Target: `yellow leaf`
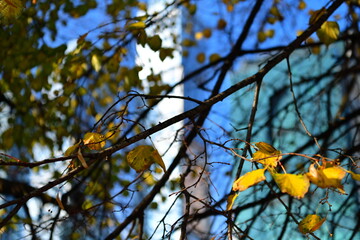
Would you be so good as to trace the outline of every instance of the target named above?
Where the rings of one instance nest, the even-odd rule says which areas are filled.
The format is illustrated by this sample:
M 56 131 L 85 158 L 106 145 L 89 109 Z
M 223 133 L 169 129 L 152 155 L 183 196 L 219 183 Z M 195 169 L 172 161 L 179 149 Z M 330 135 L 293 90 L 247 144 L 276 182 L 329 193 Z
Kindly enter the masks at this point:
M 271 145 L 267 143 L 263 142 L 257 142 L 259 143 L 255 143 L 255 146 L 261 151 L 267 154 L 273 154 L 277 152 L 278 150 Z
M 277 166 L 279 159 L 280 161 L 282 157 L 280 154 L 282 153 L 269 144 L 264 142 L 259 142 L 255 144 L 256 146 L 259 150 L 254 153 L 253 156 L 253 160 L 262 164 L 266 166 L 275 167 Z
M 283 17 L 279 10 L 276 6 L 272 6 L 274 7 L 271 7 L 270 12 L 271 14 L 280 20 L 284 19 L 283 18 Z
M 92 55 L 91 62 L 91 63 L 93 67 L 96 72 L 100 72 L 99 71 L 101 68 L 101 64 L 97 55 Z
M 268 30 L 265 32 L 266 37 L 270 38 L 274 38 L 273 37 L 275 33 L 276 32 L 272 29 Z
M 214 62 L 220 59 L 221 58 L 219 54 L 213 53 L 215 54 L 211 54 L 209 58 L 210 62 Z
M 349 173 L 350 173 L 352 178 L 357 181 L 360 181 L 360 174 L 357 174 L 351 171 L 346 171 Z
M 233 191 L 243 191 L 256 184 L 266 179 L 264 173 L 266 169 L 259 169 L 249 172 L 242 176 L 233 183 L 233 188 L 232 186 Z
M 266 36 L 265 32 L 261 31 L 260 32 L 259 31 L 257 35 L 259 42 L 264 42 L 266 40 Z
M 74 144 L 74 145 L 69 147 L 65 152 L 64 155 L 65 157 L 69 156 L 73 154 L 77 151 L 79 146 L 81 142 L 80 140 L 78 143 Z
M 196 60 L 200 63 L 203 63 L 205 60 L 205 54 L 204 53 L 200 53 L 196 56 Z
M 227 25 L 227 22 L 223 19 L 219 19 L 217 23 L 217 29 L 222 30 L 223 28 L 224 30 Z
M 152 147 L 153 146 L 145 145 L 140 145 L 142 146 L 138 146 L 128 153 L 127 157 L 127 161 L 132 168 L 138 172 L 140 172 L 146 170 L 154 163 L 155 163 L 159 164 L 161 168 L 166 172 L 166 168 L 164 163 L 162 159 L 157 150 Z
M 162 158 L 156 149 L 153 149 L 152 153 L 151 153 L 155 163 L 157 163 L 164 171 L 164 172 L 166 171 L 166 167 L 164 163 Z
M 227 205 L 226 210 L 231 210 L 235 200 L 237 198 L 239 194 L 233 193 L 229 195 L 227 199 Z
M 327 46 L 334 42 L 338 39 L 339 33 L 339 26 L 337 22 L 331 21 L 327 21 L 325 22 L 324 22 L 320 29 L 316 31 L 317 36 L 319 37 L 320 41 L 326 44 Z
M 23 8 L 23 4 L 22 4 L 21 0 L 3 0 L 1 1 L 0 2 L 0 20 L 3 19 L 4 19 L 6 23 L 8 20 L 13 19 L 19 16 Z
M 340 181 L 345 177 L 346 173 L 342 168 L 336 166 L 332 167 L 325 168 L 321 167 L 319 169 L 315 169 L 314 164 L 311 164 L 309 168 L 309 172 L 306 174 L 310 180 L 310 181 L 316 185 L 321 188 L 337 188 L 341 193 L 345 193 L 343 186 Z
M 198 40 L 202 39 L 203 37 L 203 33 L 202 32 L 199 32 L 195 33 L 195 39 Z
M 101 134 L 97 133 L 87 132 L 89 133 L 86 133 L 83 140 L 85 146 L 86 145 L 89 149 L 94 150 L 101 150 L 105 145 L 105 136 Z
M 299 199 L 304 197 L 304 196 L 308 191 L 309 185 L 310 185 L 308 177 L 306 175 L 284 174 L 278 174 L 276 173 L 272 175 L 275 181 L 283 193 L 287 193 L 292 196 Z
M 298 5 L 298 9 L 301 10 L 305 9 L 306 7 L 306 3 L 305 2 L 301 0 Z
M 203 36 L 206 38 L 210 38 L 212 36 L 212 32 L 211 29 L 207 28 L 203 30 Z
M 147 25 L 143 22 L 139 21 L 139 22 L 132 23 L 126 26 L 127 30 L 131 30 L 144 29 L 146 26 Z
M 304 234 L 311 233 L 319 229 L 326 219 L 327 218 L 321 218 L 320 216 L 316 215 L 308 215 L 303 219 L 301 220 L 298 226 L 300 232 Z

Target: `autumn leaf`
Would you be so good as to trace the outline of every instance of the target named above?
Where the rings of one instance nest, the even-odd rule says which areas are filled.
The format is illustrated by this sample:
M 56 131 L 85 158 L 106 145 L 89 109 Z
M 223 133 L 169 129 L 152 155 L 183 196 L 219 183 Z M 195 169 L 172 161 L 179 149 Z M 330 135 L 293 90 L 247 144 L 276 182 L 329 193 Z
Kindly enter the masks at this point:
M 302 174 L 297 175 L 293 174 L 280 174 L 276 173 L 272 175 L 275 181 L 283 193 L 287 193 L 292 196 L 299 199 L 304 197 L 304 196 L 308 191 L 310 184 L 309 180 L 307 176 Z
M 81 142 L 80 140 L 79 142 L 71 146 L 65 151 L 64 156 L 66 157 L 71 155 L 75 153 L 76 153 L 76 152 L 78 149 Z
M 1 1 L 0 2 L 0 20 L 3 19 L 4 19 L 6 23 L 9 20 L 15 18 L 19 16 L 23 8 L 23 4 L 22 4 L 21 0 L 3 0 Z
M 101 64 L 99 59 L 97 55 L 94 54 L 93 56 L 92 54 L 91 63 L 93 67 L 96 72 L 99 72 L 101 68 Z
M 310 180 L 310 181 L 316 185 L 321 188 L 334 188 L 338 189 L 341 193 L 345 193 L 343 185 L 341 184 L 341 180 L 345 177 L 346 173 L 342 168 L 336 166 L 332 167 L 325 168 L 321 167 L 318 169 L 315 168 L 314 164 L 311 164 L 309 168 L 309 172 L 306 174 Z
M 264 173 L 266 169 L 259 169 L 249 172 L 242 176 L 233 183 L 233 191 L 243 191 L 256 184 L 266 179 Z
M 156 149 L 151 146 L 147 145 L 140 145 L 142 146 L 138 146 L 128 153 L 127 157 L 127 161 L 132 168 L 138 172 L 140 172 L 146 170 L 154 163 L 155 163 L 159 164 L 161 168 L 166 172 L 166 168 L 164 163 L 161 157 Z
M 253 156 L 253 160 L 262 164 L 266 166 L 275 167 L 277 166 L 279 159 L 280 161 L 282 157 L 280 154 L 282 153 L 269 144 L 264 142 L 259 142 L 255 144 L 256 146 L 259 150 L 254 153 Z
M 89 149 L 94 150 L 101 150 L 105 145 L 105 136 L 101 134 L 97 133 L 87 132 L 89 133 L 86 133 L 83 140 L 85 146 L 86 145 Z
M 360 181 L 360 174 L 357 174 L 351 171 L 347 171 L 350 175 L 351 173 L 351 176 L 354 180 L 359 181 Z
M 320 216 L 316 215 L 308 215 L 303 219 L 301 220 L 298 226 L 300 232 L 304 234 L 311 233 L 319 229 L 326 219 L 327 218 L 321 218 Z
M 127 30 L 131 30 L 144 29 L 146 26 L 147 25 L 143 22 L 139 21 L 139 22 L 132 23 L 126 26 Z
M 323 23 L 320 29 L 316 31 L 316 33 L 320 40 L 322 42 L 327 46 L 334 42 L 338 39 L 339 33 L 340 32 L 338 23 L 333 21 L 327 21 Z
M 229 195 L 227 199 L 227 205 L 226 210 L 231 210 L 236 198 L 237 198 L 239 194 L 233 193 Z

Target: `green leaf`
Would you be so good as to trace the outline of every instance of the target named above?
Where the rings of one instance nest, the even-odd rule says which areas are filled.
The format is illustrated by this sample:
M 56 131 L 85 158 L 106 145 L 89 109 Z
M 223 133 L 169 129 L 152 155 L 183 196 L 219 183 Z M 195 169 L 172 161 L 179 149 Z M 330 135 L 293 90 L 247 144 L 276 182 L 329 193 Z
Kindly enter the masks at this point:
M 147 145 L 140 145 L 142 146 L 138 146 L 128 153 L 127 157 L 127 161 L 132 168 L 138 172 L 140 172 L 149 169 L 150 166 L 154 163 L 155 163 L 159 164 L 161 168 L 166 172 L 166 168 L 164 163 L 161 157 L 156 149 L 151 146 Z
M 320 29 L 316 31 L 317 36 L 319 37 L 320 41 L 326 44 L 327 46 L 334 42 L 338 39 L 339 33 L 339 26 L 337 22 L 331 21 L 327 21 L 325 22 L 324 22 Z

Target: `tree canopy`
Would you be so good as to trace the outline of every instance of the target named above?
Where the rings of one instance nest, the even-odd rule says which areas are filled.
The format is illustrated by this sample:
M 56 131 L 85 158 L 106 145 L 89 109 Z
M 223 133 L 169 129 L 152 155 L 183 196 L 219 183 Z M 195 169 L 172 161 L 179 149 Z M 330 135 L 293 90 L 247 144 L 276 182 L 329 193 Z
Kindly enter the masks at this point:
M 183 0 L 155 1 L 124 0 L 120 1 L 71 0 L 0 0 L 0 213 L 0 231 L 4 239 L 257 239 L 323 239 L 332 238 L 357 239 L 360 235 L 360 174 L 359 170 L 360 134 L 360 35 L 359 28 L 360 0 L 303 1 L 275 0 L 271 1 L 227 0 L 201 1 Z

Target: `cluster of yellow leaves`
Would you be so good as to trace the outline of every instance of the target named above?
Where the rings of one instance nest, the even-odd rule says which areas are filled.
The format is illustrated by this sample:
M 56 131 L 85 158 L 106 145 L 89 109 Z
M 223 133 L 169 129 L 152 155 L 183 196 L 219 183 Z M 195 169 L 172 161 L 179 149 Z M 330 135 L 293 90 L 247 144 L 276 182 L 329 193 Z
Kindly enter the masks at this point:
M 253 155 L 253 161 L 262 164 L 263 168 L 251 171 L 245 174 L 233 182 L 232 190 L 235 192 L 240 191 L 238 192 L 244 191 L 250 187 L 266 180 L 265 171 L 268 170 L 281 192 L 286 193 L 295 198 L 301 199 L 307 193 L 311 183 L 321 188 L 329 188 L 334 189 L 343 194 L 345 193 L 343 185 L 341 184 L 341 180 L 345 177 L 346 173 L 350 173 L 354 180 L 360 180 L 360 175 L 346 170 L 339 166 L 337 166 L 332 162 L 328 162 L 324 160 L 321 164 L 319 163 L 310 165 L 309 172 L 303 174 L 299 174 L 277 173 L 275 169 L 278 165 L 282 157 L 281 152 L 269 144 L 262 142 L 260 142 L 255 144 L 258 149 Z M 235 195 L 228 197 L 228 210 L 231 209 L 233 203 L 236 197 Z
M 244 191 L 250 187 L 266 180 L 265 173 L 267 169 L 282 193 L 286 193 L 295 198 L 301 199 L 307 193 L 311 183 L 321 188 L 328 188 L 335 189 L 340 193 L 345 194 L 344 187 L 341 182 L 348 172 L 354 180 L 360 181 L 360 175 L 336 165 L 334 161 L 327 161 L 323 159 L 320 164 L 319 162 L 310 165 L 308 173 L 302 174 L 277 173 L 275 168 L 278 166 L 281 159 L 281 152 L 269 144 L 263 142 L 259 142 L 255 144 L 258 150 L 253 155 L 252 160 L 263 165 L 263 168 L 258 169 L 248 172 L 233 182 L 232 193 L 228 196 L 226 209 L 231 210 L 235 201 L 239 194 L 238 192 Z M 309 215 L 302 219 L 298 226 L 300 232 L 304 234 L 311 233 L 319 229 L 326 219 L 316 215 Z

